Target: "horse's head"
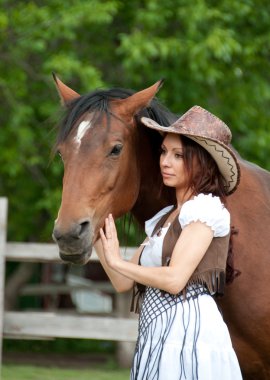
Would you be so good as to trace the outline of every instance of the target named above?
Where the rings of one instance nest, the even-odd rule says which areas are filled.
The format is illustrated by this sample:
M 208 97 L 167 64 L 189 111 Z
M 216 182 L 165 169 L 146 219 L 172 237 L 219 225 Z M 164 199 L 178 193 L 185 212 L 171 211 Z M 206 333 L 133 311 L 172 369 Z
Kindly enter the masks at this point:
M 100 90 L 82 97 L 62 83 L 59 79 L 55 77 L 57 88 L 63 103 L 67 109 L 67 114 L 60 127 L 56 147 L 63 160 L 64 170 L 62 200 L 52 236 L 59 246 L 60 255 L 63 260 L 75 263 L 84 264 L 89 260 L 92 249 L 92 244 L 99 238 L 99 228 L 103 227 L 106 216 L 111 212 L 116 218 L 130 211 L 137 199 L 140 185 L 140 173 L 138 169 L 137 145 L 138 134 L 134 116 L 149 104 L 160 86 L 160 81 L 148 88 L 136 93 L 126 90 Z

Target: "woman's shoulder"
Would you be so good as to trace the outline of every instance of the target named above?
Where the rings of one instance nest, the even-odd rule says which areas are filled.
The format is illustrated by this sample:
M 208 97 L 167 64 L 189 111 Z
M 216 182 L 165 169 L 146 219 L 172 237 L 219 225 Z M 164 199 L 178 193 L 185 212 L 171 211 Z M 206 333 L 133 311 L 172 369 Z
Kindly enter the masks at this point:
M 162 209 L 157 213 L 150 219 L 145 222 L 145 231 L 148 236 L 151 236 L 154 229 L 156 225 L 163 216 L 173 209 L 173 204 Z
M 211 208 L 220 209 L 226 209 L 220 198 L 221 197 L 216 196 L 211 193 L 207 194 L 201 193 L 184 203 L 183 207 L 182 208 L 186 207 L 190 208 L 194 207 L 198 208 L 205 208 L 210 206 Z
M 206 224 L 211 227 L 214 233 L 214 237 L 219 237 L 224 236 L 228 234 L 230 230 L 230 215 L 228 211 L 218 196 L 215 196 L 211 194 L 205 194 L 201 193 L 196 196 L 192 199 L 184 203 L 179 216 L 179 220 L 182 228 L 191 223 L 191 222 L 200 221 Z

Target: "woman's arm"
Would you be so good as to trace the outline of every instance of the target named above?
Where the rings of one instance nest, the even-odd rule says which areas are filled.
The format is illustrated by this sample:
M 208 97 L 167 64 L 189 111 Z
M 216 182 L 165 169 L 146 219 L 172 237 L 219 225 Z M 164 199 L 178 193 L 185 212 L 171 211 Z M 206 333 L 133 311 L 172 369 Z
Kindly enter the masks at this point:
M 104 257 L 108 267 L 128 278 L 133 281 L 149 286 L 161 289 L 172 294 L 177 294 L 183 289 L 206 252 L 213 238 L 213 232 L 211 228 L 205 224 L 199 221 L 191 223 L 184 228 L 175 246 L 170 263 L 169 267 L 146 267 L 140 266 L 133 262 L 127 262 L 122 259 L 120 255 L 116 229 L 111 215 L 105 220 L 105 235 L 102 229 L 100 232 L 104 253 Z
M 133 287 L 134 281 L 123 274 L 114 270 L 113 268 L 108 265 L 105 257 L 101 239 L 100 239 L 95 243 L 94 247 L 101 263 L 113 286 L 117 292 L 124 292 L 129 290 Z M 130 260 L 130 263 L 138 264 L 140 255 L 143 249 L 143 246 L 140 246 L 133 256 Z M 119 246 L 118 244 L 118 248 L 119 250 Z

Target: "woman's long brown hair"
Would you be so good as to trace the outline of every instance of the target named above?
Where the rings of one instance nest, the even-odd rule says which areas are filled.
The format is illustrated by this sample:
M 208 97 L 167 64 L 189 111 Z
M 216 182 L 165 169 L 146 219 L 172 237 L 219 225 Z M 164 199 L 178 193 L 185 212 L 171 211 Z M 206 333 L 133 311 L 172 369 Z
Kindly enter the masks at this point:
M 216 162 L 208 152 L 198 144 L 192 140 L 184 136 L 179 136 L 183 145 L 183 155 L 184 165 L 187 171 L 188 183 L 187 182 L 188 188 L 192 189 L 193 195 L 201 193 L 207 194 L 211 193 L 216 196 L 220 197 L 221 201 L 226 205 L 226 195 L 224 183 L 224 179 L 218 168 Z M 241 274 L 241 272 L 234 268 L 233 241 L 233 237 L 238 231 L 233 227 L 231 227 L 230 241 L 226 266 L 226 284 L 232 283 L 235 278 Z
M 184 136 L 178 137 L 182 140 L 183 148 L 183 158 L 188 180 L 187 187 L 192 190 L 193 195 L 202 193 L 207 194 L 211 193 L 216 196 L 220 197 L 220 199 L 225 203 L 226 191 L 225 193 L 224 179 L 215 161 L 209 153 L 202 147 L 194 141 Z

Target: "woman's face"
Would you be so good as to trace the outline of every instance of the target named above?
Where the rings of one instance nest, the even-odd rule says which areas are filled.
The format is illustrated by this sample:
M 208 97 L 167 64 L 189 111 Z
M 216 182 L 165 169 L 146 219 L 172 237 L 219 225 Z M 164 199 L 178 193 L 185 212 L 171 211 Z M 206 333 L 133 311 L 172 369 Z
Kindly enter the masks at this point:
M 161 146 L 160 165 L 161 173 L 163 178 L 163 182 L 166 186 L 173 187 L 177 189 L 186 189 L 187 183 L 187 176 L 183 158 L 183 145 L 179 135 L 170 133 L 168 133 L 164 139 Z

